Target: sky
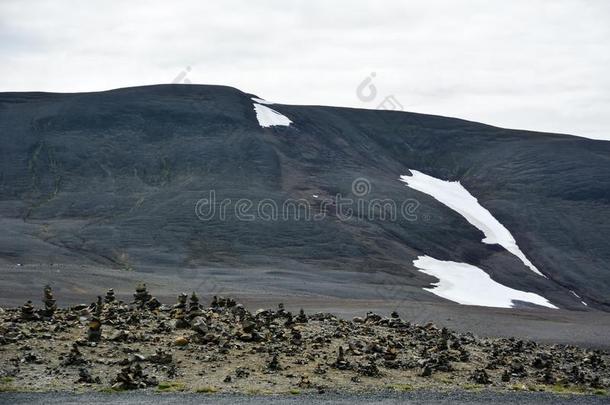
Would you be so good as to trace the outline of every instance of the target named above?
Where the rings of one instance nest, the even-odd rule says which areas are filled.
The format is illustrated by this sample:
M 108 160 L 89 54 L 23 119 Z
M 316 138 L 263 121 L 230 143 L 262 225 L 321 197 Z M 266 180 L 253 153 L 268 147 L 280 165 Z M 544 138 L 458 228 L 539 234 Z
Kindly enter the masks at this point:
M 504 127 L 563 133 L 610 140 L 610 0 L 451 0 L 393 1 L 324 0 L 190 1 L 58 0 L 50 1 L 0 0 L 0 91 L 82 92 L 161 83 L 224 84 L 279 103 L 399 109 L 462 118 Z

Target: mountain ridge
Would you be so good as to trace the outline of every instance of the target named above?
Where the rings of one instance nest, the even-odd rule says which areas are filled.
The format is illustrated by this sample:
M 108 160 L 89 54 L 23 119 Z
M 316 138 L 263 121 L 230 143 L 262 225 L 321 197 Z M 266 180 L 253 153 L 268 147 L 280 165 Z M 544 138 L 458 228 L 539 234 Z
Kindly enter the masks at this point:
M 267 105 L 293 121 L 288 127 L 259 127 L 251 95 L 228 86 L 156 85 L 88 93 L 0 93 L 0 220 L 7 231 L 0 241 L 0 262 L 8 265 L 52 260 L 69 263 L 92 262 L 116 267 L 151 268 L 156 266 L 198 268 L 204 275 L 206 267 L 219 264 L 246 266 L 267 265 L 274 268 L 293 261 L 313 267 L 389 273 L 413 287 L 413 296 L 431 301 L 439 298 L 422 290 L 435 280 L 419 271 L 411 264 L 420 254 L 479 266 L 500 284 L 541 295 L 563 308 L 585 310 L 570 289 L 595 308 L 609 310 L 610 252 L 603 235 L 610 235 L 610 143 L 574 136 L 505 129 L 464 120 L 414 113 L 317 106 Z M 283 201 L 288 198 L 305 198 L 315 207 L 315 194 L 326 200 L 338 193 L 353 197 L 352 183 L 362 177 L 371 185 L 365 199 L 418 200 L 421 221 L 341 221 L 332 215 L 320 222 L 242 221 L 232 218 L 204 222 L 195 216 L 195 204 L 214 189 L 220 198 Z M 463 218 L 433 198 L 405 186 L 398 179 L 411 168 L 443 180 L 461 182 L 513 235 L 526 254 L 550 280 L 540 280 L 501 247 L 481 243 L 482 235 Z

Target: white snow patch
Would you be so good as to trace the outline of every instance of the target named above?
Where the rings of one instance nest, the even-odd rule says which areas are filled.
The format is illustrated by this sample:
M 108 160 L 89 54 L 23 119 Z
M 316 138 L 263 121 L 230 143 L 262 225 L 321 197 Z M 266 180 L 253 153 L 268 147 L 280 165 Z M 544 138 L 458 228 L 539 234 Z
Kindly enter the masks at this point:
M 538 294 L 513 289 L 496 282 L 485 272 L 481 269 L 469 264 L 450 261 L 441 261 L 428 256 L 420 256 L 412 263 L 422 272 L 440 279 L 438 283 L 434 283 L 435 287 L 423 289 L 446 299 L 465 305 L 473 305 L 506 308 L 514 308 L 514 300 L 522 301 L 550 308 L 558 309 L 546 299 Z
M 580 301 L 584 306 L 588 306 L 588 304 L 582 300 L 582 298 L 576 293 L 572 290 L 569 291 L 576 297 L 582 301 Z
M 479 204 L 476 198 L 458 182 L 451 182 L 438 179 L 415 170 L 411 170 L 412 176 L 405 175 L 400 176 L 400 180 L 406 183 L 408 187 L 426 193 L 463 216 L 466 220 L 484 233 L 485 237 L 482 242 L 488 244 L 498 244 L 517 257 L 536 274 L 545 277 L 527 258 L 517 245 L 515 240 L 509 231 L 499 221 L 494 218 L 490 212 Z
M 261 127 L 282 126 L 289 126 L 292 122 L 290 119 L 278 112 L 270 108 L 260 104 L 254 103 L 254 108 L 256 113 L 257 119 Z
M 250 98 L 255 102 L 261 104 L 269 105 L 273 105 L 275 103 L 266 100 L 254 97 Z

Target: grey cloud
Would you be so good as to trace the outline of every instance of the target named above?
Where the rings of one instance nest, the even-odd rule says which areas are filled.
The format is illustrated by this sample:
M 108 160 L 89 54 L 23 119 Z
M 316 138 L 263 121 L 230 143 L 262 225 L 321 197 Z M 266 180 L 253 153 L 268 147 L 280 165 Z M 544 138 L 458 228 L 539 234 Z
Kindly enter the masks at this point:
M 509 127 L 574 134 L 610 139 L 610 77 L 610 3 L 603 0 L 555 0 L 495 2 L 480 0 L 442 0 L 389 2 L 367 1 L 240 1 L 204 2 L 197 0 L 178 2 L 156 1 L 43 1 L 3 0 L 0 5 L 0 91 L 89 91 L 134 85 L 168 83 L 187 66 L 193 67 L 188 78 L 194 83 L 227 84 L 282 103 L 321 104 L 373 108 L 379 103 L 364 103 L 355 96 L 355 87 L 372 71 L 377 73 L 374 83 L 381 96 L 394 94 L 406 108 L 420 112 L 454 116 Z

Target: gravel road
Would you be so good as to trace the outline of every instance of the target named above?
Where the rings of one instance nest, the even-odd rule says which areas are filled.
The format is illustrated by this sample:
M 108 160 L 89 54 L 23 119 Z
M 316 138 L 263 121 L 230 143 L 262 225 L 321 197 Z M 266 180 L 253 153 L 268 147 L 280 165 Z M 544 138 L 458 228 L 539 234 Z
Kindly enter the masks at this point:
M 213 395 L 189 394 L 157 394 L 150 392 L 134 392 L 115 394 L 20 393 L 6 393 L 0 394 L 0 404 L 45 404 L 49 405 L 92 404 L 152 404 L 157 405 L 179 403 L 184 405 L 195 404 L 241 404 L 246 405 L 301 404 L 305 403 L 313 405 L 318 404 L 431 404 L 519 404 L 523 405 L 532 404 L 609 404 L 608 396 L 558 395 L 543 393 L 517 392 L 512 393 L 474 392 L 455 391 L 450 392 L 414 391 L 406 393 L 383 393 L 359 395 L 330 393 L 317 395 L 263 396 L 228 395 L 218 394 Z

